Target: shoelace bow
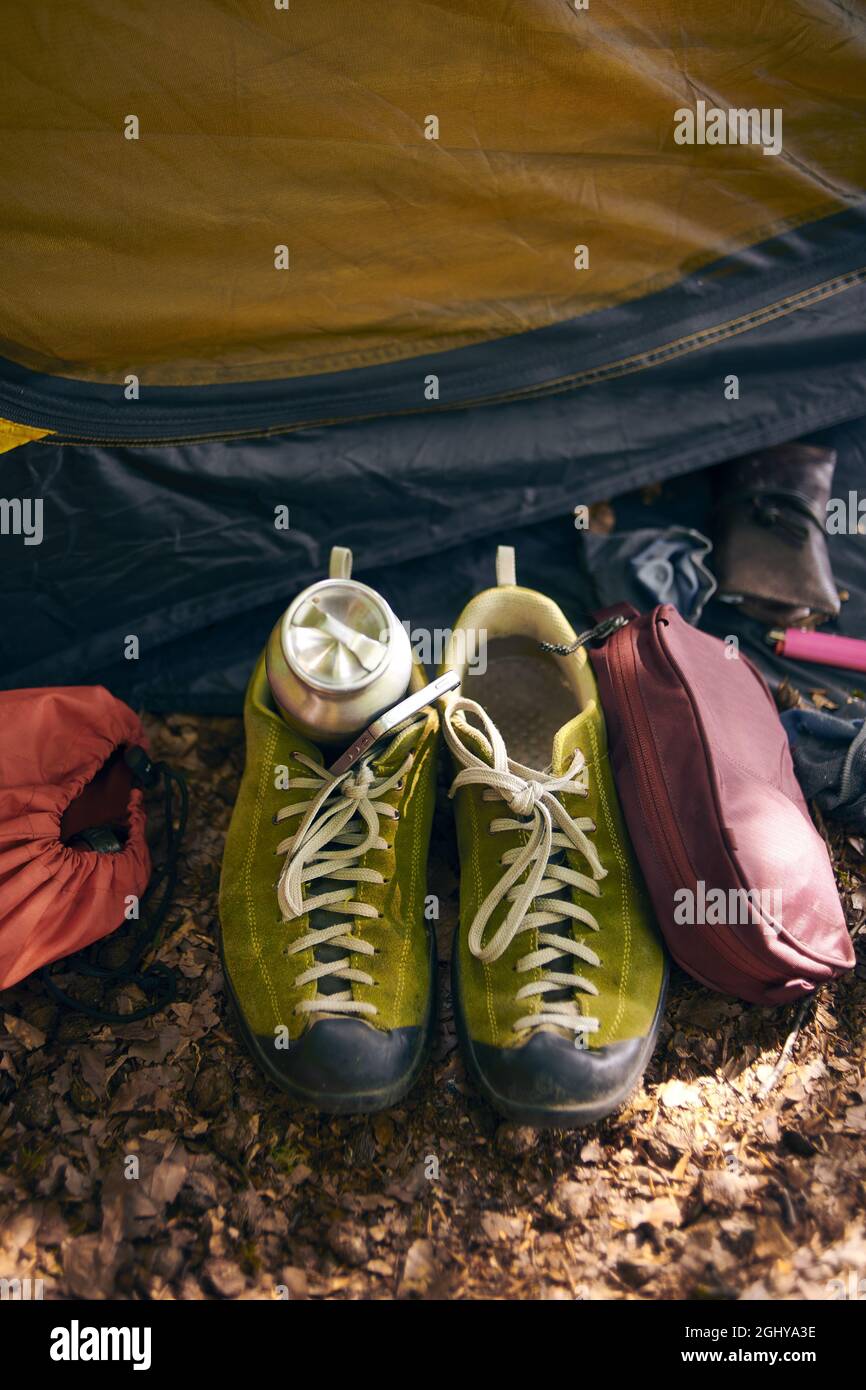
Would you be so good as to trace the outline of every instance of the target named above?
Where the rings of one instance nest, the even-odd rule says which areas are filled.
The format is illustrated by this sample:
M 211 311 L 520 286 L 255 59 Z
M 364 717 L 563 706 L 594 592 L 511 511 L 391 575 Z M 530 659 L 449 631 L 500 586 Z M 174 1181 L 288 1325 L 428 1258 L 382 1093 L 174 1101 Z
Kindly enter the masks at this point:
M 596 897 L 601 896 L 598 882 L 607 874 L 586 832 L 596 829 L 590 818 L 574 819 L 556 797 L 558 792 L 587 796 L 586 784 L 577 780 L 587 769 L 583 753 L 575 749 L 569 768 L 562 776 L 537 771 L 509 759 L 501 734 L 479 704 L 459 696 L 448 703 L 443 718 L 444 738 L 461 767 L 452 784 L 450 795 L 468 784 L 482 786 L 484 800 L 503 799 L 516 818 L 502 817 L 491 821 L 490 832 L 529 831 L 524 846 L 507 851 L 500 861 L 507 870 L 479 907 L 468 932 L 468 947 L 481 962 L 498 961 L 519 933 L 561 924 L 570 918 L 597 932 L 600 926 L 589 911 L 570 900 L 571 887 Z M 566 936 L 538 930 L 537 947 L 517 961 L 517 972 L 541 971 L 540 977 L 517 989 L 517 1000 L 569 990 L 597 994 L 597 987 L 583 975 L 548 968 L 566 954 L 596 967 L 601 960 L 589 947 Z M 523 1016 L 513 1024 L 516 1032 L 546 1024 L 572 1030 L 576 1036 L 598 1031 L 598 1020 L 581 1014 L 574 1000 L 545 999 L 540 1010 Z M 484 732 L 492 753 L 492 765 L 473 752 L 460 737 L 460 730 L 469 728 L 465 715 L 472 714 Z M 592 878 L 551 860 L 552 854 L 573 847 L 587 860 Z M 500 903 L 511 904 L 505 917 L 486 945 L 483 939 L 486 926 Z M 542 908 L 531 911 L 535 899 L 545 900 Z
M 306 886 L 320 879 L 339 882 L 383 884 L 386 880 L 379 871 L 361 866 L 360 859 L 371 849 L 387 850 L 387 842 L 379 833 L 380 817 L 396 819 L 400 813 L 383 798 L 400 783 L 413 761 L 416 736 L 405 759 L 394 773 L 378 781 L 368 760 L 336 778 L 318 761 L 298 752 L 292 757 L 314 775 L 289 779 L 288 787 L 315 792 L 311 798 L 284 808 L 273 818 L 279 824 L 301 813 L 302 819 L 295 832 L 276 847 L 275 853 L 287 856 L 277 883 L 278 901 L 284 923 L 320 909 L 349 918 L 378 918 L 378 909 L 355 898 L 352 887 L 331 889 L 306 897 Z M 358 1014 L 372 1016 L 379 1012 L 373 1003 L 353 1000 L 351 983 L 374 985 L 372 975 L 349 964 L 349 953 L 372 956 L 376 949 L 342 921 L 311 929 L 286 949 L 291 955 L 328 946 L 339 948 L 346 954 L 331 961 L 319 961 L 294 978 L 297 988 L 332 976 L 347 983 L 347 989 L 302 1000 L 295 1008 L 300 1013 Z M 423 719 L 414 726 L 420 736 Z M 359 818 L 364 828 L 356 828 Z

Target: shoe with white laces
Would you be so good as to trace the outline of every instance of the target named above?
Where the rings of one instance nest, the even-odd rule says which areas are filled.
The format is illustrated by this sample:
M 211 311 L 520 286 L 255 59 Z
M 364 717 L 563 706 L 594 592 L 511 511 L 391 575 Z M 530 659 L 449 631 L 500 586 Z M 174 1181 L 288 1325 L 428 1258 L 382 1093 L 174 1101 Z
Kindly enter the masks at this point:
M 251 678 L 245 701 L 246 765 L 227 838 L 220 887 L 221 944 L 225 973 L 247 1043 L 266 1074 L 299 1103 L 327 1113 L 367 1113 L 393 1105 L 407 1093 L 423 1067 L 434 1024 L 435 939 L 425 916 L 426 864 L 435 795 L 438 714 L 429 706 L 342 776 L 330 774 L 322 751 L 275 709 L 262 656 Z M 411 689 L 420 690 L 426 681 L 416 666 Z
M 591 1123 L 616 1110 L 636 1087 L 649 1060 L 661 1021 L 667 974 L 665 955 L 619 807 L 607 754 L 606 729 L 593 674 L 583 646 L 564 656 L 546 654 L 541 643 L 572 646 L 577 636 L 558 607 L 543 595 L 515 585 L 513 551 L 502 546 L 497 557 L 498 586 L 473 598 L 456 623 L 444 664 L 462 675 L 461 690 L 445 701 L 442 732 L 451 754 L 461 872 L 460 925 L 453 951 L 453 996 L 458 1033 L 470 1071 L 482 1092 L 505 1116 L 527 1125 L 568 1127 Z M 485 673 L 460 664 L 462 652 L 485 650 Z

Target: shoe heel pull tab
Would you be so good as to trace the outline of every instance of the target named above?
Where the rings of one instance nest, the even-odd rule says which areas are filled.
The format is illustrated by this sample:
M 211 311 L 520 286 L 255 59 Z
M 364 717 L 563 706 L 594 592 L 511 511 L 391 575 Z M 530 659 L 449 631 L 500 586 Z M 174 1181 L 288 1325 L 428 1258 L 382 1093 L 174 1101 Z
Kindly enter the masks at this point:
M 499 545 L 496 552 L 496 582 L 498 586 L 516 585 L 516 560 L 514 547 Z
M 333 579 L 351 579 L 353 557 L 351 549 L 340 546 L 333 546 L 330 553 L 329 577 Z

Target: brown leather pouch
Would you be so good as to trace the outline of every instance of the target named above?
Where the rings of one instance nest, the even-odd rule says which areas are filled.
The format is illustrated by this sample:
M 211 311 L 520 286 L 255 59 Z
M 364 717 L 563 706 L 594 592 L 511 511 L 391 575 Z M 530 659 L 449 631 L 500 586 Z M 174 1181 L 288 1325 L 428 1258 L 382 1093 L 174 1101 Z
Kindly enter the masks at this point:
M 838 614 L 840 603 L 829 562 L 825 526 L 827 502 L 830 496 L 836 459 L 835 451 L 794 442 L 762 451 L 719 466 L 715 471 L 715 572 L 719 582 L 719 598 L 738 603 L 741 611 L 771 626 L 814 626 Z

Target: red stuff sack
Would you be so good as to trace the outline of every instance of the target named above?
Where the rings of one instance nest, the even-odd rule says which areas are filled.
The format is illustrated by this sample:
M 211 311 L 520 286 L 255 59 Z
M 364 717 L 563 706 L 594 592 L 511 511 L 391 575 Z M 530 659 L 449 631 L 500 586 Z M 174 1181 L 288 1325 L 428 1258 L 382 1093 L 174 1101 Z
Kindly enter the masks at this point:
M 45 965 L 76 952 L 113 931 L 124 921 L 128 896 L 143 897 L 150 877 L 151 860 L 145 837 L 143 796 L 123 753 L 147 747 L 142 725 L 132 710 L 102 687 L 58 687 L 0 692 L 0 989 L 9 987 Z
M 725 643 L 690 626 L 670 604 L 641 615 L 626 606 L 614 611 L 634 615 L 591 654 L 608 730 L 612 766 L 630 835 L 673 959 L 702 983 L 755 1003 L 773 1005 L 801 996 L 853 966 L 854 955 L 826 846 L 812 822 L 793 769 L 786 736 L 767 684 L 745 655 L 729 655 Z

